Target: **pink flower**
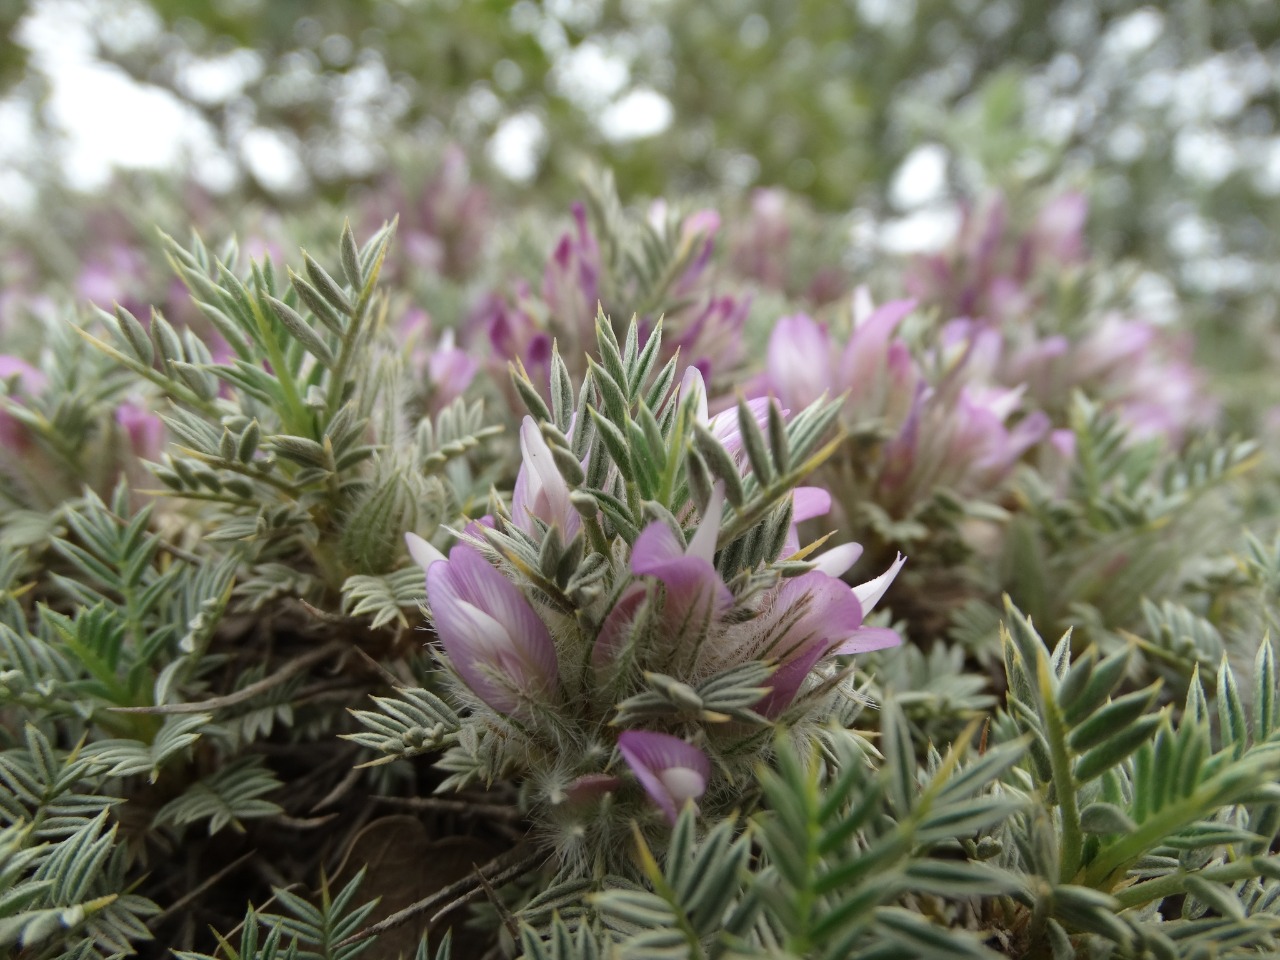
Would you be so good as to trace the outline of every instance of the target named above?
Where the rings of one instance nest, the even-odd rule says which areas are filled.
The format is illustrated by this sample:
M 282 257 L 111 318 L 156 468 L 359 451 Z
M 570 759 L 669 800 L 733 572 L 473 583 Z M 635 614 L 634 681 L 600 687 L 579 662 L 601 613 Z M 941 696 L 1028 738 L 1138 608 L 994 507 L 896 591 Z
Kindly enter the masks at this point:
M 801 314 L 781 318 L 772 331 L 766 351 L 766 375 L 769 386 L 784 404 L 795 409 L 805 408 L 833 389 L 832 346 L 827 329 L 806 315 Z
M 656 577 L 667 589 L 662 621 L 673 636 L 703 634 L 733 606 L 733 596 L 721 578 L 713 562 L 723 506 L 722 488 L 718 483 L 705 515 L 687 546 L 665 522 L 654 521 L 643 530 L 633 546 L 631 561 L 632 573 Z
M 921 385 L 911 411 L 898 434 L 886 444 L 880 483 L 883 494 L 890 495 L 903 510 L 935 488 L 944 487 L 966 496 L 987 493 L 1004 481 L 1019 459 L 1031 448 L 1046 437 L 1052 424 L 1042 411 L 1031 411 L 1011 427 L 1006 423 L 1020 404 L 1023 389 L 985 388 L 966 385 L 951 393 L 936 392 Z
M 783 289 L 788 279 L 787 264 L 791 230 L 787 214 L 786 194 L 777 188 L 760 188 L 752 193 L 750 215 L 745 228 L 740 233 L 732 254 L 738 272 L 766 286 Z
M 42 372 L 16 356 L 0 354 L 0 394 L 7 395 L 14 403 L 24 396 L 29 399 L 41 393 L 47 384 L 47 379 Z M 19 452 L 27 449 L 32 442 L 27 429 L 17 418 L 0 407 L 0 448 Z
M 916 308 L 913 300 L 894 301 L 875 308 L 864 287 L 854 293 L 854 329 L 841 351 L 825 326 L 802 314 L 784 318 L 776 324 L 767 345 L 764 380 L 768 390 L 793 410 L 806 407 L 824 394 L 833 397 L 846 393 L 846 407 L 858 420 L 882 417 L 898 423 L 907 414 L 918 377 L 906 344 L 892 338 L 898 324 Z
M 684 219 L 681 225 L 681 240 L 683 244 L 698 245 L 698 251 L 692 259 L 689 265 L 674 286 L 673 292 L 676 297 L 687 295 L 694 290 L 709 264 L 714 251 L 716 236 L 720 228 L 721 220 L 718 212 L 712 209 L 703 209 L 694 212 Z
M 639 618 L 643 605 L 649 597 L 648 585 L 638 581 L 630 584 L 623 592 L 603 621 L 592 649 L 591 660 L 592 666 L 601 682 L 607 681 L 607 672 L 615 663 L 624 647 L 632 628 Z
M 584 345 L 591 343 L 599 299 L 600 255 L 598 245 L 588 226 L 585 208 L 580 202 L 572 206 L 576 230 L 563 234 L 545 268 L 542 286 L 542 298 L 549 310 L 556 330 L 575 338 Z
M 1080 191 L 1068 191 L 1053 199 L 1040 210 L 1032 229 L 1030 237 L 1036 261 L 1048 259 L 1061 266 L 1082 262 L 1086 256 L 1084 232 L 1088 216 L 1088 200 Z
M 463 394 L 470 385 L 478 369 L 478 364 L 471 355 L 455 346 L 455 335 L 453 329 L 444 332 L 435 346 L 429 352 L 426 366 L 428 379 L 431 385 L 431 398 L 433 407 L 441 409 Z
M 902 638 L 890 628 L 863 627 L 863 619 L 887 588 L 905 560 L 901 557 L 885 574 L 868 583 L 852 589 L 836 578 L 817 570 L 784 580 L 775 594 L 762 637 L 757 640 L 756 656 L 775 660 L 779 663 L 769 680 L 771 690 L 753 709 L 769 718 L 777 717 L 791 704 L 805 680 L 818 662 L 834 653 L 853 654 L 899 645 Z
M 672 353 L 678 348 L 681 358 L 708 372 L 734 369 L 742 359 L 744 351 L 742 336 L 751 303 L 750 296 L 708 296 L 691 320 L 683 320 L 678 327 L 668 323 L 670 334 L 665 338 L 664 353 Z
M 165 446 L 165 430 L 163 420 L 140 402 L 126 401 L 117 407 L 115 413 L 116 422 L 123 430 L 133 454 L 141 460 L 158 461 Z
M 891 301 L 875 307 L 866 288 L 862 286 L 854 295 L 854 329 L 839 359 L 834 380 L 834 393 L 849 391 L 847 406 L 861 416 L 885 416 L 892 422 L 900 421 L 909 407 L 918 377 L 906 343 L 892 338 L 901 322 L 916 309 L 916 300 Z
M 471 182 L 471 172 L 464 151 L 456 145 L 450 145 L 442 155 L 440 168 L 424 187 L 419 205 L 422 230 L 416 233 L 420 241 L 432 246 L 436 264 L 446 274 L 455 277 L 465 276 L 481 258 L 489 225 L 489 201 L 487 191 Z
M 535 518 L 550 526 L 558 526 L 565 541 L 571 540 L 581 527 L 581 517 L 570 501 L 570 488 L 555 463 L 551 451 L 532 417 L 525 416 L 520 431 L 521 464 L 515 483 L 512 500 L 512 518 L 519 528 L 532 535 L 538 534 Z
M 434 625 L 450 664 L 470 689 L 493 710 L 510 716 L 526 712 L 529 702 L 544 702 L 555 696 L 559 688 L 557 656 L 548 629 L 517 588 L 472 546 L 461 542 L 452 548 L 447 561 L 435 561 L 427 555 L 427 593 Z
M 624 759 L 649 796 L 662 810 L 673 826 L 680 810 L 687 802 L 696 802 L 706 791 L 711 772 L 709 760 L 702 751 L 674 736 L 650 731 L 626 731 L 619 735 L 618 748 Z
M 483 330 L 496 363 L 492 364 L 494 375 L 505 385 L 508 361 L 520 360 L 536 384 L 548 382 L 553 339 L 537 325 L 528 308 L 530 293 L 526 284 L 516 285 L 514 305 L 499 293 L 491 293 L 482 298 L 468 317 L 466 328 L 470 330 Z

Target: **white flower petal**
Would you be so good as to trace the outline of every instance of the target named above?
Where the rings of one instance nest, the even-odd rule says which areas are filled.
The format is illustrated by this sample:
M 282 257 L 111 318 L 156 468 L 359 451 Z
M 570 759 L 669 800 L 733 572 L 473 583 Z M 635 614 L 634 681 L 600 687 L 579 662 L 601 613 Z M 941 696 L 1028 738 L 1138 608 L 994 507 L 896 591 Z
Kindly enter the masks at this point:
M 414 561 L 418 563 L 425 573 L 433 563 L 446 560 L 445 555 L 438 549 L 423 538 L 412 532 L 406 532 L 405 539 L 408 549 Z
M 906 561 L 906 557 L 898 554 L 897 558 L 887 571 L 874 579 L 855 586 L 852 589 L 862 607 L 863 615 L 868 615 L 885 593 Z

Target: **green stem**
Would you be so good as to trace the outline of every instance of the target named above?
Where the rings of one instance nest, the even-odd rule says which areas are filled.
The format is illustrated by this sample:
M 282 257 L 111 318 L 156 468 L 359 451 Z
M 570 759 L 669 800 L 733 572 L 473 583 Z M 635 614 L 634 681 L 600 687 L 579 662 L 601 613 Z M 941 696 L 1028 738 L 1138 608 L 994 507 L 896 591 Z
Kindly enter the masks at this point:
M 278 479 L 270 474 L 256 471 L 237 461 L 228 460 L 185 447 L 179 446 L 177 448 L 188 455 L 210 466 L 218 467 L 244 476 L 249 479 L 263 482 L 277 489 L 292 499 L 296 500 L 300 491 L 298 487 L 286 481 Z M 201 499 L 201 497 L 192 497 L 192 499 Z M 244 502 L 237 499 L 236 503 Z
M 293 376 L 271 326 L 267 320 L 256 296 L 247 296 L 247 300 L 276 377 L 281 386 L 286 406 L 283 419 L 286 429 L 296 435 L 310 438 L 312 433 L 310 420 Z
M 1258 867 L 1251 857 L 1237 862 L 1194 872 L 1180 871 L 1137 884 L 1112 894 L 1124 910 L 1134 908 L 1170 896 L 1186 893 L 1185 882 L 1188 877 L 1197 876 L 1212 882 L 1228 883 L 1256 878 L 1260 875 Z
M 222 414 L 214 402 L 204 400 L 183 384 L 166 376 L 130 357 L 79 327 L 72 327 L 78 334 L 102 352 L 160 388 L 173 399 L 181 402 L 216 421 L 221 419 Z
M 1071 759 L 1066 742 L 1066 732 L 1056 704 L 1055 692 L 1049 678 L 1047 658 L 1043 655 L 1037 658 L 1037 676 L 1046 727 L 1054 789 L 1062 820 L 1059 879 L 1061 883 L 1070 883 L 1081 867 L 1083 837 Z
M 592 546 L 593 550 L 608 557 L 610 553 L 609 545 L 599 518 L 599 513 L 589 517 L 583 516 L 582 522 Z
M 344 386 L 359 331 L 362 326 L 363 314 L 352 319 L 343 337 L 338 357 L 332 370 L 326 405 L 327 418 L 331 419 L 337 414 L 344 391 Z
M 1085 872 L 1084 884 L 1101 890 L 1111 875 L 1164 839 L 1201 816 L 1218 802 L 1217 792 L 1210 783 L 1210 789 L 1202 789 L 1165 808 L 1134 830 L 1103 850 Z

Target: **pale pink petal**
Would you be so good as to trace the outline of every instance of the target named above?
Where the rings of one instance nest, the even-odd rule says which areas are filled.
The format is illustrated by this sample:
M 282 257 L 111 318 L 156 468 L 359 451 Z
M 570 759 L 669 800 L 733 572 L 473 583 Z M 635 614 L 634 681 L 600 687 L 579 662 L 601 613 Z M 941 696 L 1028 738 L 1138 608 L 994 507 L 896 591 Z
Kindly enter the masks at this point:
M 532 522 L 533 516 L 549 525 L 558 526 L 566 540 L 572 538 L 580 528 L 581 517 L 571 503 L 568 485 L 556 466 L 549 447 L 532 417 L 525 416 L 520 431 L 520 443 L 522 462 L 513 494 L 512 518 L 520 528 L 531 534 L 535 532 Z
M 686 802 L 698 800 L 705 792 L 711 773 L 710 762 L 702 751 L 674 736 L 650 731 L 626 731 L 619 735 L 618 748 L 624 759 L 649 796 L 662 810 L 672 824 L 676 821 L 679 810 Z
M 665 523 L 654 521 L 643 530 L 633 546 L 631 558 L 631 568 L 634 573 L 658 575 L 664 565 L 685 555 L 685 546 Z
M 707 393 L 704 380 L 701 371 L 695 366 L 689 366 L 683 376 L 680 389 L 681 402 L 694 391 L 697 398 L 697 422 L 705 424 L 709 419 Z
M 446 563 L 432 563 L 427 573 L 428 597 L 436 630 L 451 662 L 475 693 L 500 712 L 510 712 L 518 707 L 513 690 L 531 697 L 548 697 L 558 687 L 558 668 L 555 649 L 548 630 L 519 590 L 467 543 L 455 544 Z M 494 679 L 496 673 L 503 682 Z
M 723 446 L 731 456 L 736 456 L 742 449 L 742 440 L 737 405 L 710 418 L 708 429 Z M 757 424 L 763 429 L 767 423 L 770 399 L 765 397 L 759 397 L 747 401 L 748 410 Z M 782 411 L 784 418 L 789 412 L 789 408 Z
M 831 389 L 831 343 L 826 328 L 806 315 L 799 314 L 780 319 L 775 325 L 766 348 L 766 370 L 769 383 L 774 393 L 787 404 L 795 408 L 805 408 Z
M 793 493 L 793 522 L 798 523 L 821 516 L 826 515 L 830 511 L 832 503 L 831 494 L 823 488 L 814 486 L 796 487 Z
M 640 610 L 642 604 L 648 597 L 649 588 L 643 582 L 634 582 L 626 588 L 602 623 L 591 652 L 592 667 L 598 671 L 604 671 L 613 664 L 622 648 L 625 639 Z
M 839 645 L 833 652 L 841 655 L 858 654 L 900 645 L 902 641 L 901 636 L 895 631 L 889 628 L 863 626 L 856 630 Z

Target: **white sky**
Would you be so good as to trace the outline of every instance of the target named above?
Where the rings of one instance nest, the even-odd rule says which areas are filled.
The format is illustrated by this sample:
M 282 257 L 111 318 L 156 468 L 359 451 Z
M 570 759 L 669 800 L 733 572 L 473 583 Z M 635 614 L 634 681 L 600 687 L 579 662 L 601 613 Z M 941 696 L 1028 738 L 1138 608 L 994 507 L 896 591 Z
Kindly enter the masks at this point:
M 34 0 L 15 37 L 30 51 L 33 65 L 47 78 L 51 91 L 43 109 L 62 140 L 55 146 L 36 142 L 27 103 L 20 95 L 0 101 L 0 209 L 29 207 L 36 195 L 24 173 L 55 162 L 67 184 L 90 192 L 107 186 L 115 169 L 169 169 L 186 166 L 205 185 L 222 190 L 234 184 L 236 165 L 198 112 L 164 89 L 135 82 L 121 70 L 96 58 L 90 27 L 141 44 L 157 36 L 161 26 L 146 5 L 125 0 Z M 649 88 L 629 89 L 630 71 L 625 55 L 589 42 L 564 53 L 551 78 L 558 89 L 597 121 L 606 140 L 620 142 L 657 135 L 671 124 L 674 110 L 666 97 Z M 487 147 L 487 157 L 501 173 L 518 182 L 534 176 L 546 145 L 546 126 L 536 112 L 526 111 L 502 120 Z M 244 131 L 237 145 L 245 164 L 268 189 L 284 191 L 303 177 L 297 144 L 268 129 L 257 127 Z M 182 76 L 193 99 L 226 99 L 262 68 L 260 62 L 251 53 L 185 65 Z
M 120 5 L 70 0 L 37 0 L 17 29 L 17 39 L 30 50 L 33 64 L 50 80 L 50 95 L 44 109 L 64 137 L 57 160 L 70 186 L 89 191 L 106 186 L 114 167 L 164 169 L 192 157 L 205 157 L 206 173 L 215 173 L 218 150 L 212 132 L 196 112 L 172 95 L 155 87 L 137 84 L 122 71 L 95 58 L 89 24 Z M 11 118 L 0 137 L 6 143 L 0 156 L 6 167 L 26 154 L 45 149 L 33 143 L 31 124 L 12 100 L 0 108 L 0 117 L 7 112 Z M 156 24 L 148 24 L 136 5 L 120 24 L 135 31 L 155 33 Z M 37 163 L 47 163 L 55 158 L 36 155 Z

